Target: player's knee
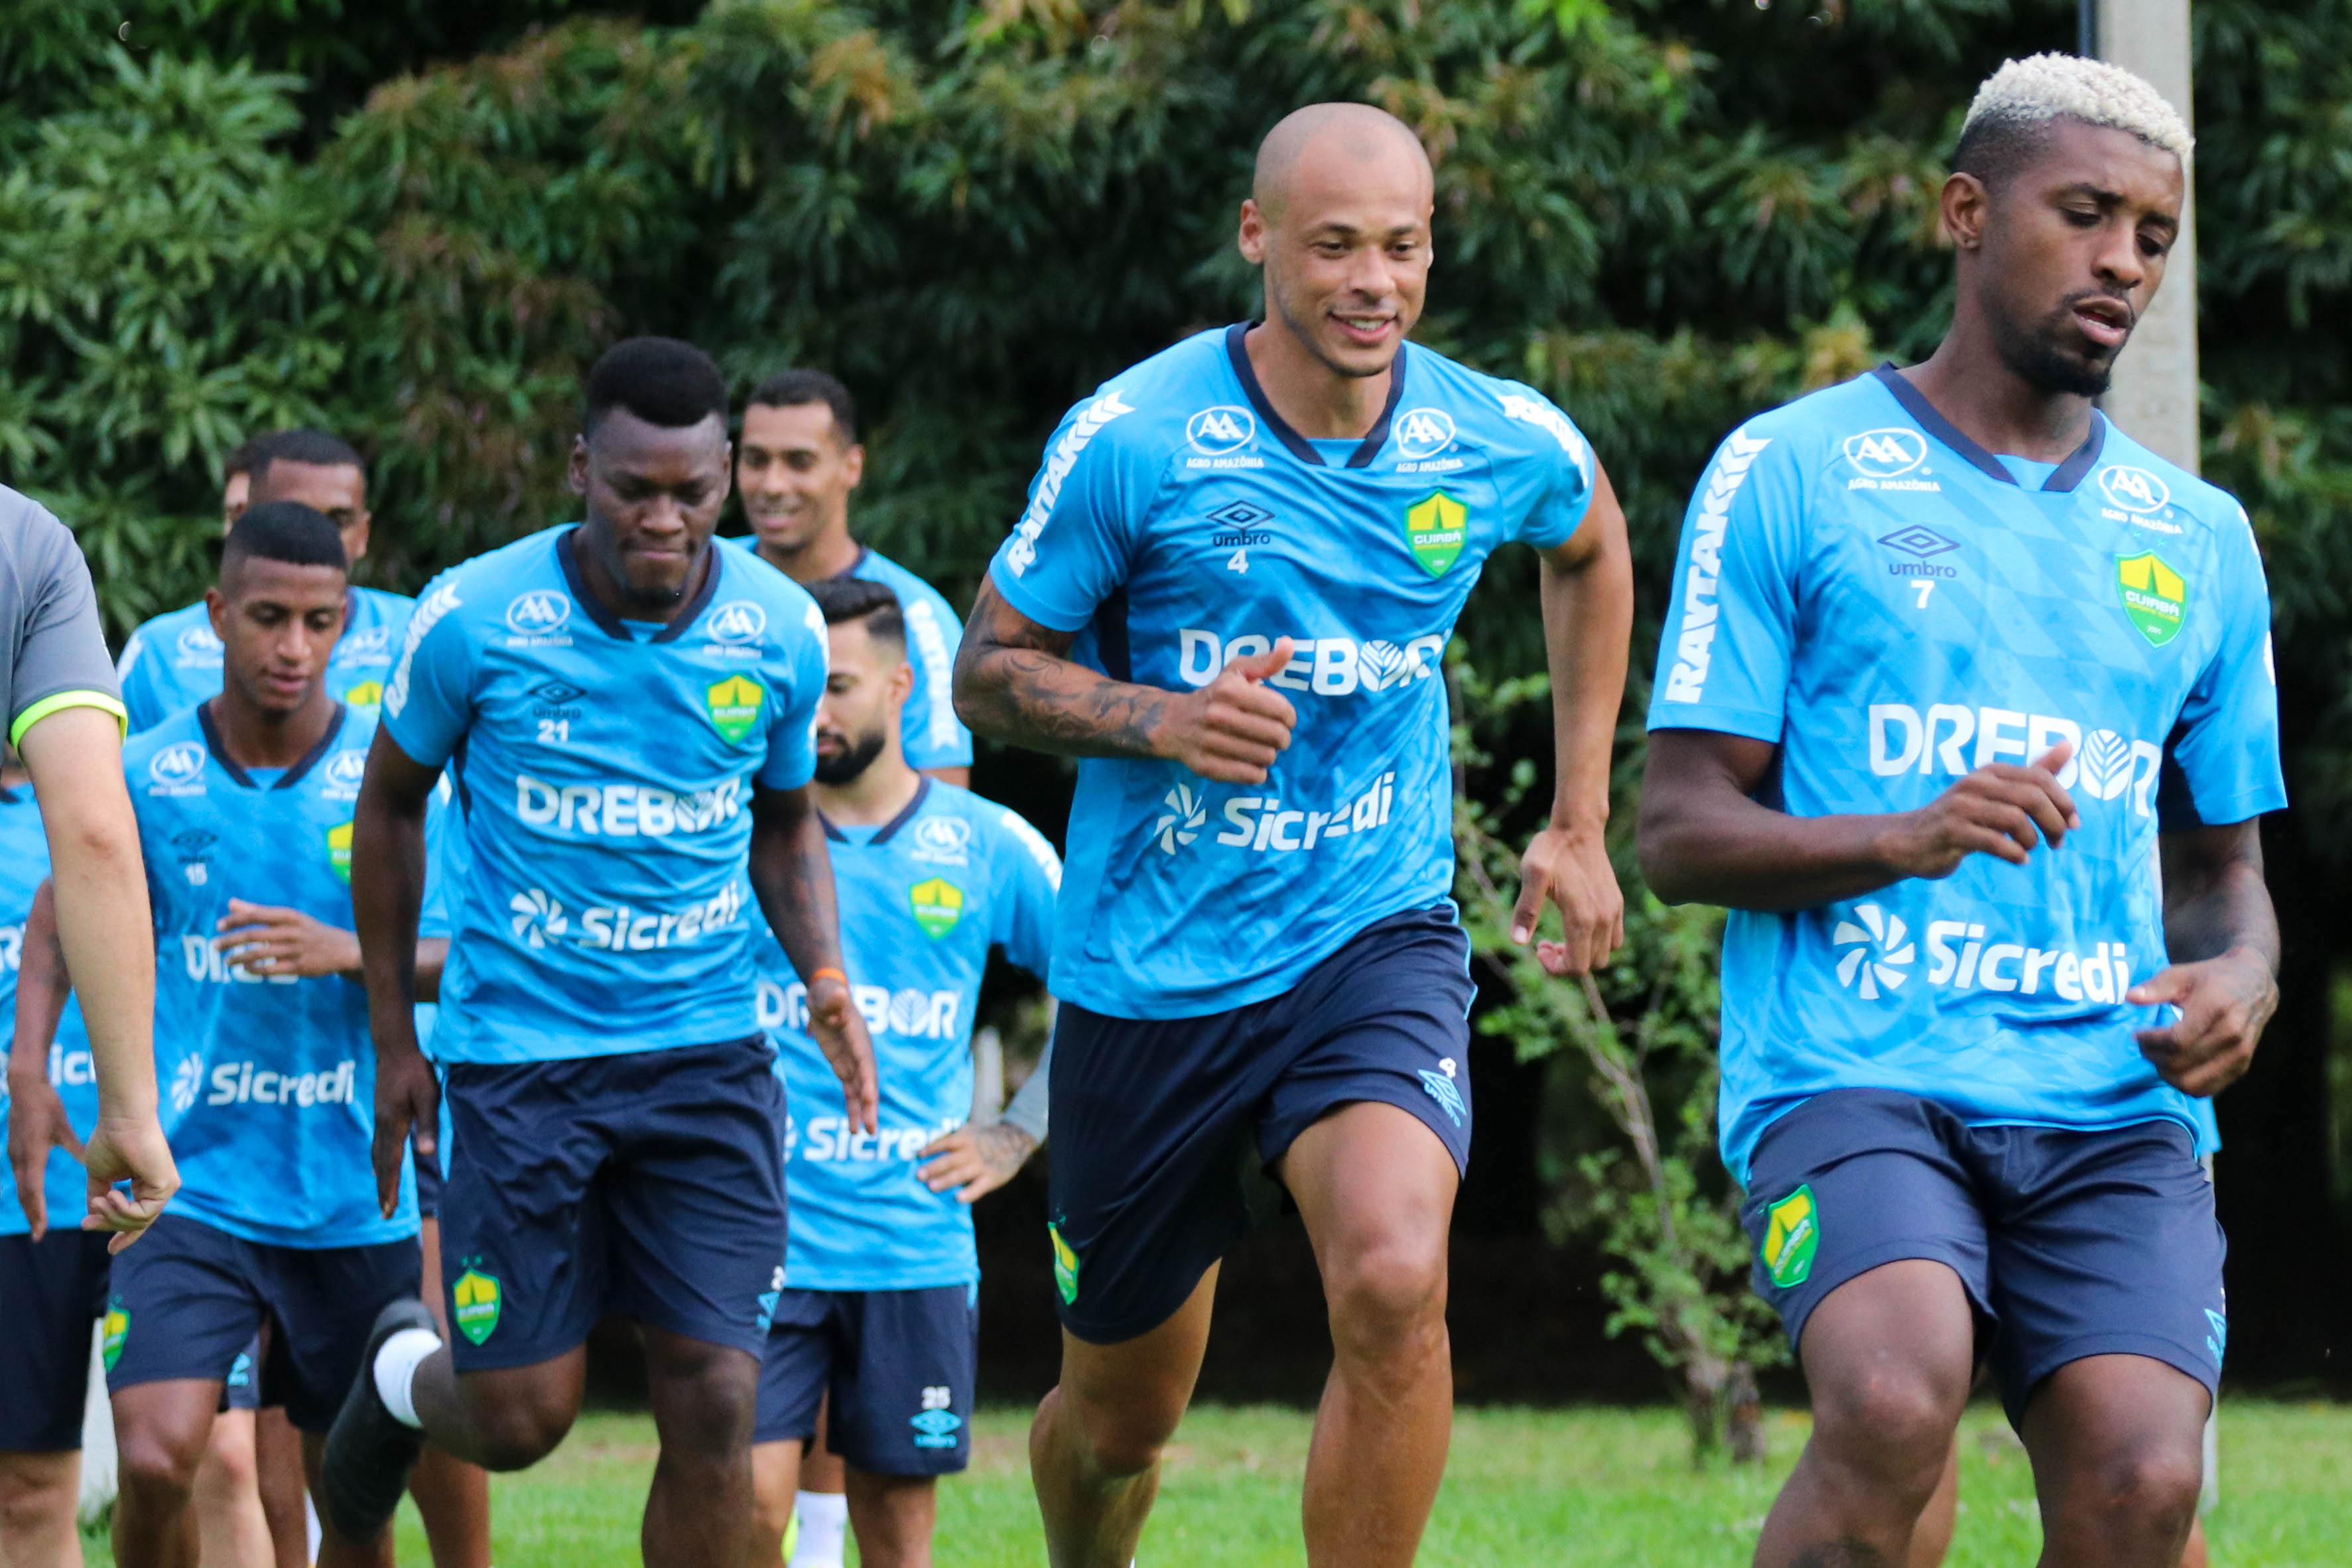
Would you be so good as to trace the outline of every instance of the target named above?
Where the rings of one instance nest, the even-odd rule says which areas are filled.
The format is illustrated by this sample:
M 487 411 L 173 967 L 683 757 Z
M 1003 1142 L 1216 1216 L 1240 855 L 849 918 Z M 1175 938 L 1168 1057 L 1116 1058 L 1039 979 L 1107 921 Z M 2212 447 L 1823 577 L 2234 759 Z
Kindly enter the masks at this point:
M 1941 1475 L 1959 1413 L 1959 1404 L 1930 1376 L 1906 1367 L 1878 1368 L 1814 1387 L 1815 1442 L 1835 1458 L 1892 1480 L 1914 1482 L 1930 1491 Z
M 2202 1453 L 2194 1443 L 2186 1445 L 2168 1439 L 2151 1439 L 2131 1445 L 2095 1464 L 2089 1487 L 2077 1489 L 2074 1495 L 2112 1524 L 2102 1529 L 2137 1532 L 2152 1527 L 2165 1533 L 2186 1533 L 2200 1500 L 2203 1481 Z
M 203 1450 L 201 1446 L 182 1445 L 153 1430 L 133 1426 L 118 1430 L 118 1485 L 121 1491 L 150 1506 L 184 1507 L 192 1493 Z
M 657 1423 L 665 1449 L 688 1447 L 698 1450 L 730 1453 L 749 1445 L 757 1415 L 758 1363 L 749 1357 L 709 1347 L 699 1353 L 671 1354 L 648 1362 Z
M 46 1533 L 62 1518 L 70 1518 L 76 1502 L 74 1467 L 43 1462 L 48 1456 L 19 1456 L 0 1454 L 0 1537 Z
M 476 1458 L 485 1468 L 498 1473 L 522 1469 L 534 1464 L 559 1447 L 576 1416 L 576 1405 L 551 1391 L 509 1391 L 497 1400 L 470 1404 L 469 1413 L 476 1440 Z
M 1447 1274 L 1444 1247 L 1410 1237 L 1387 1237 L 1328 1266 L 1325 1283 L 1335 1348 L 1342 1357 L 1367 1355 L 1385 1360 L 1444 1343 Z
M 1047 1403 L 1058 1405 L 1058 1423 L 1075 1442 L 1088 1471 L 1106 1479 L 1123 1479 L 1145 1473 L 1157 1464 L 1181 1418 L 1185 1403 L 1181 1394 L 1172 1398 L 1158 1389 L 1133 1391 L 1120 1398 L 1086 1399 L 1073 1397 L 1066 1385 L 1048 1394 Z

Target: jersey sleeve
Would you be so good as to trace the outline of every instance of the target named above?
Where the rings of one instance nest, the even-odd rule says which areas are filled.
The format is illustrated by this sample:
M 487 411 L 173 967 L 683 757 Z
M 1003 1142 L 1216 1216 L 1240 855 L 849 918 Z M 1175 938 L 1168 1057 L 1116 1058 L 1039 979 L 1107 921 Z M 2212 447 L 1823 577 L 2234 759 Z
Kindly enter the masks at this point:
M 2240 823 L 2285 805 L 2267 584 L 2252 533 L 2242 519 L 2220 550 L 2215 610 L 2221 617 L 2221 641 L 2188 696 L 2166 748 L 2158 797 L 2160 825 L 2166 831 Z
M 767 724 L 767 755 L 756 776 L 761 787 L 776 790 L 798 789 L 814 777 L 815 763 L 814 731 L 817 710 L 828 680 L 829 642 L 822 615 L 813 601 L 806 601 L 803 617 L 784 653 L 791 666 L 786 690 L 780 694 Z
M 124 646 L 115 668 L 131 733 L 141 732 L 168 717 L 159 673 L 163 664 L 152 640 L 153 621 L 150 621 L 134 631 Z
M 1538 438 L 1536 468 L 1540 481 L 1532 503 L 1518 520 L 1515 538 L 1538 549 L 1552 549 L 1570 540 L 1590 510 L 1595 488 L 1596 460 L 1588 441 L 1564 413 L 1547 401 L 1524 393 L 1508 395 L 1503 399 L 1506 415 L 1546 433 Z
M 1135 411 L 1115 386 L 1069 413 L 1048 445 L 1045 462 L 1033 482 L 1024 515 L 993 560 L 990 574 L 999 592 L 1018 613 L 1049 628 L 1073 633 L 1089 623 L 1097 605 L 1127 580 L 1133 542 L 1156 479 L 1158 465 L 1138 449 L 1139 443 L 1106 434 Z
M 1677 554 L 1673 594 L 1660 646 L 1648 722 L 1652 729 L 1706 729 L 1772 742 L 1780 739 L 1794 639 L 1805 498 L 1800 460 L 1785 437 L 1750 433 L 1752 426 L 1734 432 L 1719 448 L 1688 509 Z
M 992 901 L 995 923 L 991 934 L 992 944 L 1002 948 L 1009 961 L 1042 979 L 1046 978 L 1053 941 L 1055 909 L 1062 875 L 1061 862 L 1048 840 L 1015 811 L 1005 808 L 999 820 L 1008 841 L 1000 846 L 993 868 L 997 883 Z
M 902 713 L 902 743 L 907 763 L 918 769 L 969 767 L 973 760 L 972 739 L 955 713 L 952 698 L 953 667 L 963 627 L 944 597 L 922 584 L 920 592 L 908 592 L 902 606 L 914 684 Z
M 55 518 L 35 507 L 20 531 L 14 611 L 19 626 L 16 661 L 10 685 L 7 740 L 16 745 L 31 726 L 48 714 L 68 707 L 98 707 L 127 723 L 115 669 L 106 649 L 95 593 L 86 561 L 71 534 Z
M 471 723 L 477 662 L 472 633 L 459 611 L 461 584 L 449 574 L 432 584 L 410 617 L 401 653 L 381 708 L 381 725 L 407 757 L 425 767 L 440 767 L 448 762 Z

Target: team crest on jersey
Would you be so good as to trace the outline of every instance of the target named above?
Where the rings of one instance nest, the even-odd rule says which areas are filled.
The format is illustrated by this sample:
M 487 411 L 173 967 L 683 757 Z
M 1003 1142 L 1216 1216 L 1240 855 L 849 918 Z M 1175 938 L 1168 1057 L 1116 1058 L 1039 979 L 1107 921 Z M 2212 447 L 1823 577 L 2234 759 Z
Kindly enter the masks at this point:
M 382 681 L 371 679 L 355 681 L 343 691 L 341 700 L 348 707 L 364 711 L 373 712 L 380 709 L 383 702 L 384 687 Z
M 969 861 L 968 850 L 972 830 L 970 822 L 960 817 L 940 816 L 921 817 L 915 825 L 912 836 L 911 858 L 925 862 L 943 865 L 964 866 Z
M 1049 1222 L 1048 1230 L 1054 1258 L 1054 1274 L 1057 1290 L 1066 1305 L 1074 1304 L 1078 1292 L 1080 1264 L 1079 1258 L 1061 1236 L 1057 1222 Z
M 352 852 L 353 823 L 348 821 L 330 827 L 325 835 L 330 865 L 340 880 L 348 884 L 351 877 Z
M 164 748 L 151 758 L 147 771 L 150 781 L 149 795 L 173 796 L 203 794 L 206 754 L 203 743 L 185 740 Z
M 764 688 L 755 680 L 738 674 L 714 683 L 706 689 L 706 710 L 715 729 L 730 745 L 740 745 L 750 736 L 761 719 L 766 698 Z
M 451 1321 L 457 1331 L 478 1346 L 483 1344 L 499 1324 L 502 1308 L 502 1288 L 497 1278 L 480 1271 L 474 1258 L 451 1285 L 452 1305 Z
M 908 892 L 910 910 L 918 924 L 935 941 L 945 937 L 960 922 L 965 903 L 965 894 L 961 889 L 940 878 L 935 877 L 914 885 Z
M 1775 1286 L 1785 1290 L 1801 1285 L 1809 1278 L 1820 1236 L 1817 1208 L 1809 1184 L 1801 1186 L 1769 1208 L 1767 1230 L 1760 1250 L 1761 1258 Z
M 1464 503 L 1444 490 L 1432 492 L 1408 509 L 1405 514 L 1405 538 L 1412 555 L 1432 577 L 1443 576 L 1460 557 L 1467 537 L 1467 510 Z
M 2127 617 L 2151 646 L 2161 647 L 2174 639 L 2185 623 L 2187 585 L 2183 577 L 2151 551 L 2117 561 L 2117 581 L 2121 600 Z
M 121 1355 L 131 1322 L 131 1315 L 123 1305 L 121 1296 L 110 1298 L 102 1322 L 102 1355 L 104 1367 L 110 1373 L 114 1370 Z

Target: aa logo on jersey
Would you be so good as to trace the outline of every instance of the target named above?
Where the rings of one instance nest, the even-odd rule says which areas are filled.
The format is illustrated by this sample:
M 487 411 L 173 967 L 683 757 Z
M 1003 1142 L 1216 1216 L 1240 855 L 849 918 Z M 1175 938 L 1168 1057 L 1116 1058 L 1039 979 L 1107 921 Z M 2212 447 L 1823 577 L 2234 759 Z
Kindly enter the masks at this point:
M 708 634 L 714 641 L 729 645 L 743 645 L 756 640 L 765 633 L 768 622 L 764 608 L 753 601 L 735 600 L 721 605 L 712 612 L 707 624 Z
M 2128 512 L 2147 514 L 2161 511 L 2170 501 L 2168 488 L 2158 476 L 2139 468 L 2117 465 L 2104 469 L 2099 476 L 2100 488 L 2113 505 Z
M 202 667 L 219 663 L 224 655 L 224 646 L 220 638 L 206 626 L 189 626 L 182 631 L 176 641 L 176 665 L 181 668 Z
M 1446 492 L 1434 491 L 1409 508 L 1405 515 L 1406 542 L 1416 559 L 1432 577 L 1442 576 L 1459 558 L 1466 539 L 1467 510 L 1465 505 Z
M 483 1344 L 499 1324 L 502 1308 L 502 1290 L 499 1279 L 469 1265 L 452 1285 L 452 1321 L 457 1329 L 477 1346 Z
M 1080 1262 L 1078 1257 L 1060 1235 L 1057 1223 L 1049 1221 L 1048 1231 L 1054 1256 L 1054 1272 L 1056 1288 L 1066 1305 L 1074 1304 L 1078 1291 Z
M 968 865 L 968 849 L 972 832 L 971 823 L 957 816 L 931 816 L 920 818 L 915 826 L 911 856 L 915 859 L 946 865 Z
M 1197 451 L 1211 457 L 1229 455 L 1250 444 L 1255 437 L 1255 420 L 1251 409 L 1237 405 L 1217 405 L 1197 411 L 1188 421 L 1186 431 L 1189 444 Z
M 110 1373 L 116 1367 L 123 1350 L 131 1317 L 118 1297 L 110 1300 L 102 1323 L 102 1356 L 104 1368 Z
M 935 941 L 945 937 L 960 921 L 965 903 L 965 895 L 961 889 L 940 878 L 932 878 L 912 886 L 908 894 L 911 911 L 918 924 Z
M 330 864 L 339 879 L 348 885 L 351 876 L 353 822 L 348 821 L 330 827 L 325 835 Z
M 205 766 L 205 748 L 197 742 L 181 742 L 165 748 L 151 758 L 147 772 L 152 784 L 163 789 L 177 790 L 199 782 Z
M 379 680 L 370 679 L 355 682 L 344 691 L 341 700 L 347 706 L 364 710 L 374 710 L 381 708 L 383 697 L 383 684 Z
M 766 696 L 763 686 L 743 676 L 733 676 L 715 683 L 706 690 L 706 709 L 715 729 L 731 745 L 740 745 L 760 721 Z
M 506 609 L 504 618 L 510 630 L 520 636 L 530 637 L 550 637 L 559 632 L 567 625 L 572 608 L 571 600 L 565 595 L 551 590 L 534 590 L 517 596 Z
M 1400 457 L 1407 460 L 1421 460 L 1436 455 L 1453 444 L 1456 436 L 1455 425 L 1451 416 L 1443 409 L 1421 407 L 1409 410 L 1399 416 L 1395 428 L 1395 440 Z
M 347 749 L 330 758 L 320 772 L 322 782 L 331 790 L 344 794 L 356 794 L 363 780 L 367 755 L 365 750 Z
M 1915 430 L 1900 427 L 1888 427 L 1862 432 L 1844 439 L 1843 453 L 1856 472 L 1869 479 L 1889 479 L 1909 472 L 1925 461 L 1927 451 L 1924 437 Z
M 2163 647 L 2176 637 L 2185 622 L 2187 588 L 2183 578 L 2152 552 L 2121 559 L 2117 564 L 2118 587 L 2124 607 L 2132 623 L 2153 647 Z
M 1806 1281 L 1816 1254 L 1820 1232 L 1815 1202 L 1809 1184 L 1801 1186 L 1769 1209 L 1767 1231 L 1759 1253 L 1774 1286 L 1788 1290 Z

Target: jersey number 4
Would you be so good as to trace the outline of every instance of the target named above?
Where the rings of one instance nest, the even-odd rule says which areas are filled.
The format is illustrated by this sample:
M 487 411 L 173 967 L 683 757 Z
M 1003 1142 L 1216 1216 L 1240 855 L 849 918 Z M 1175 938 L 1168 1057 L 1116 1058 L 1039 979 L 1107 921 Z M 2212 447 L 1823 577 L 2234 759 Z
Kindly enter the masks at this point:
M 1226 570 L 1245 574 L 1249 569 L 1246 548 L 1236 548 L 1226 563 Z

